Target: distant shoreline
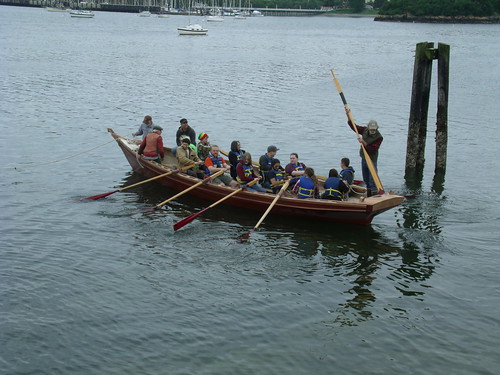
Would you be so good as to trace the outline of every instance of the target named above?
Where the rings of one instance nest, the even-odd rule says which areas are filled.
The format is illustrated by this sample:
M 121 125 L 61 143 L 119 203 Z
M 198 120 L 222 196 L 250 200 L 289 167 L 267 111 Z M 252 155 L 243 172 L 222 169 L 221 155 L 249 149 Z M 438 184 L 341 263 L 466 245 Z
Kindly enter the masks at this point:
M 455 24 L 496 24 L 500 23 L 500 17 L 498 16 L 485 17 L 463 16 L 456 17 L 446 16 L 426 16 L 418 17 L 410 15 L 377 15 L 374 17 L 374 21 L 391 22 L 399 22 L 422 23 L 432 23 Z

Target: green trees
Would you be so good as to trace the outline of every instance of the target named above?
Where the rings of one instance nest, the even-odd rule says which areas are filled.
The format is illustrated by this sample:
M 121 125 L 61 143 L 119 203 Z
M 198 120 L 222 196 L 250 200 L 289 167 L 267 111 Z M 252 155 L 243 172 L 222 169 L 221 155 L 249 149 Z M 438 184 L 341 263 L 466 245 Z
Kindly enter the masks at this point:
M 416 16 L 492 16 L 496 12 L 500 12 L 500 0 L 391 0 L 384 3 L 380 9 L 379 14 L 386 15 L 409 14 Z

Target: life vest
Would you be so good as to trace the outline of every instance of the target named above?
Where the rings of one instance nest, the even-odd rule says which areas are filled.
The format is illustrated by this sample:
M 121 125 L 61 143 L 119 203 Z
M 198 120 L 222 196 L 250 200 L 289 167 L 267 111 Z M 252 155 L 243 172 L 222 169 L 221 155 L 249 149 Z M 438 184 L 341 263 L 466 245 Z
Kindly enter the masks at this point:
M 214 167 L 218 168 L 222 168 L 223 164 L 223 161 L 221 157 L 220 156 L 216 158 L 211 154 L 208 155 L 208 156 L 212 161 Z
M 237 162 L 236 164 L 240 162 L 242 157 L 244 153 L 244 151 L 240 150 L 240 152 L 236 151 L 232 151 L 232 150 L 228 153 L 230 154 L 234 154 L 236 157 Z M 236 166 L 237 165 L 233 166 L 236 167 Z
M 296 165 L 295 164 L 291 164 L 293 167 L 295 172 L 296 171 L 304 171 L 305 168 L 304 167 L 302 163 L 300 163 Z M 296 177 L 292 178 L 291 182 L 292 186 L 299 180 L 300 176 L 298 177 Z
M 268 166 L 268 170 L 266 171 L 263 170 L 259 167 L 260 172 L 262 177 L 263 177 L 263 181 L 268 179 L 268 172 L 270 169 L 271 171 L 273 158 L 271 158 L 266 154 L 263 155 L 263 156 L 266 160 L 266 162 Z
M 245 178 L 246 177 L 252 177 L 253 175 L 253 166 L 251 165 L 242 164 Z M 244 184 L 248 183 L 248 181 L 244 181 L 239 178 L 239 176 L 237 176 L 237 180 L 240 184 Z
M 338 197 L 338 198 L 342 197 L 342 194 L 339 188 L 341 181 L 338 177 L 331 177 L 326 180 L 324 184 L 325 196 Z
M 274 170 L 274 174 L 275 174 L 276 181 L 282 181 L 284 178 L 283 170 L 282 172 L 279 168 L 278 170 Z
M 312 179 L 308 177 L 302 175 L 299 179 L 299 186 L 297 192 L 297 197 L 303 199 L 308 198 L 312 198 L 314 197 L 315 185 Z
M 352 167 L 347 167 L 347 168 L 341 171 L 339 175 L 340 178 L 347 181 L 350 184 L 352 184 L 354 177 L 354 169 L 353 171 Z
M 158 137 L 160 137 L 159 133 L 153 132 L 146 135 L 146 145 L 143 152 L 144 156 L 151 157 L 157 157 L 158 155 L 157 145 Z

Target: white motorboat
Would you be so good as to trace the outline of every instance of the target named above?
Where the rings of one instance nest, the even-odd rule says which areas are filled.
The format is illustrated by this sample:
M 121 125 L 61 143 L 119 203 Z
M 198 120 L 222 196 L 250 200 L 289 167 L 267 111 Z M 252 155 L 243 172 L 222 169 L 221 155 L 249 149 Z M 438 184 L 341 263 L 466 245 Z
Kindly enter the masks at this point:
M 143 11 L 139 12 L 139 16 L 142 17 L 149 17 L 151 16 L 151 12 L 146 10 L 147 11 Z
M 224 21 L 224 17 L 219 15 L 210 15 L 212 16 L 207 16 L 206 19 L 207 22 L 222 22 Z
M 78 9 L 80 10 L 74 10 L 70 11 L 70 16 L 74 18 L 93 18 L 95 15 L 92 11 L 88 10 L 84 10 Z
M 179 35 L 206 35 L 208 31 L 208 29 L 203 28 L 201 25 L 197 24 L 191 24 L 185 27 L 179 27 L 178 30 Z

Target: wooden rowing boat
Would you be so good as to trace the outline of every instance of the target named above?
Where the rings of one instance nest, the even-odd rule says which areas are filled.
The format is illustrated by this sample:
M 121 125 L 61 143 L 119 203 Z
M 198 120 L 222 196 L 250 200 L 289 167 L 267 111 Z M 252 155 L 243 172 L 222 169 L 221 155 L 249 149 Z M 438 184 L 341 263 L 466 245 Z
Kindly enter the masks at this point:
M 364 225 L 370 224 L 375 216 L 399 205 L 403 202 L 404 197 L 392 193 L 367 197 L 360 194 L 354 197 L 350 197 L 348 201 L 335 201 L 319 199 L 299 199 L 295 197 L 288 197 L 284 196 L 278 200 L 273 209 L 272 215 L 293 216 L 322 221 L 327 221 L 349 223 Z M 111 128 L 107 130 L 117 142 L 134 171 L 146 177 L 151 178 L 178 168 L 177 160 L 173 155 L 170 148 L 165 148 L 165 157 L 162 164 L 142 159 L 137 159 L 138 144 L 134 141 L 116 134 Z M 260 193 L 252 191 L 244 191 L 226 200 L 223 204 L 264 213 L 277 195 L 270 193 Z M 188 194 L 213 202 L 220 200 L 236 189 L 230 187 L 207 183 L 192 189 Z M 201 180 L 183 173 L 173 173 L 156 181 L 177 191 L 184 191 Z

